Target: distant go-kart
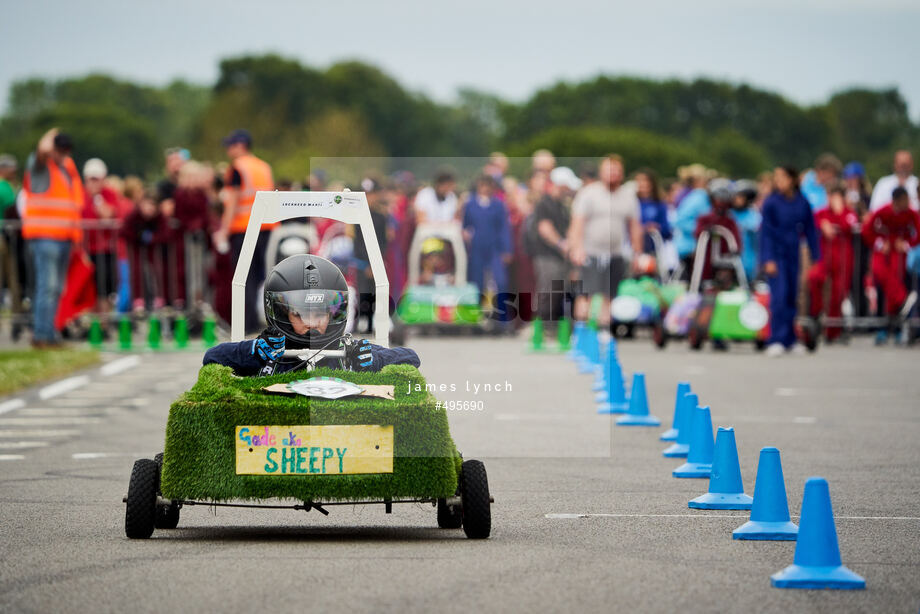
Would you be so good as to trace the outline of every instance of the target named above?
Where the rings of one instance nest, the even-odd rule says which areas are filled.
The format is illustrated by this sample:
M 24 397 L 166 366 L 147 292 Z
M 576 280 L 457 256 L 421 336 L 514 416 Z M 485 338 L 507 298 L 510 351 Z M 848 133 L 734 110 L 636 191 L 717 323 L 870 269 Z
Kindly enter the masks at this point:
M 304 510 L 328 514 L 330 505 L 382 505 L 388 514 L 397 503 L 427 503 L 436 508 L 438 527 L 463 530 L 469 538 L 488 538 L 491 530 L 491 500 L 485 466 L 478 460 L 463 460 L 450 436 L 446 411 L 425 388 L 425 382 L 418 370 L 408 365 L 390 365 L 378 373 L 339 371 L 314 366 L 325 357 L 343 357 L 343 350 L 288 350 L 285 356 L 302 360 L 306 369 L 268 377 L 238 378 L 229 368 L 211 364 L 201 369 L 197 383 L 172 404 L 168 418 L 164 454 L 135 461 L 126 498 L 125 533 L 131 539 L 149 538 L 156 529 L 176 529 L 182 508 L 199 505 Z M 257 192 L 233 281 L 232 340 L 243 340 L 245 284 L 261 224 L 297 217 L 325 217 L 360 226 L 367 245 L 378 297 L 389 297 L 389 285 L 364 192 Z M 377 309 L 374 318 L 376 342 L 388 346 L 389 324 L 387 309 Z M 359 389 L 392 385 L 393 398 L 339 395 Z M 269 394 L 263 389 L 273 384 L 327 397 Z
M 405 293 L 400 299 L 396 311 L 399 321 L 408 328 L 425 333 L 434 332 L 460 332 L 485 330 L 491 323 L 480 303 L 481 298 L 477 286 L 467 281 L 467 255 L 459 222 L 421 224 L 417 227 L 408 254 L 408 281 Z M 423 279 L 423 260 L 429 257 L 437 257 L 448 273 L 433 274 L 429 280 Z M 427 249 L 432 244 L 438 245 L 437 251 Z M 450 253 L 445 249 L 450 246 Z
M 646 231 L 654 246 L 655 255 L 640 254 L 635 258 L 638 273 L 633 277 L 625 279 L 619 283 L 616 296 L 611 303 L 611 315 L 616 335 L 622 337 L 632 337 L 637 326 L 650 328 L 656 344 L 662 347 L 666 340 L 662 333 L 663 329 L 662 319 L 672 304 L 686 292 L 686 284 L 680 281 L 678 273 L 670 274 L 665 266 L 664 241 L 657 228 Z
M 720 343 L 735 341 L 753 342 L 758 349 L 762 349 L 769 334 L 769 294 L 764 284 L 751 289 L 741 261 L 739 247 L 735 238 L 729 230 L 721 226 L 714 226 L 700 233 L 695 254 L 689 290 L 686 294 L 675 302 L 664 318 L 664 332 L 667 337 L 686 337 L 692 350 L 699 350 L 707 339 Z M 730 287 L 719 286 L 720 282 L 715 282 L 704 287 L 702 280 L 708 250 L 715 276 L 734 275 L 734 281 Z M 720 256 L 715 248 L 713 237 L 723 240 L 728 248 L 728 256 Z

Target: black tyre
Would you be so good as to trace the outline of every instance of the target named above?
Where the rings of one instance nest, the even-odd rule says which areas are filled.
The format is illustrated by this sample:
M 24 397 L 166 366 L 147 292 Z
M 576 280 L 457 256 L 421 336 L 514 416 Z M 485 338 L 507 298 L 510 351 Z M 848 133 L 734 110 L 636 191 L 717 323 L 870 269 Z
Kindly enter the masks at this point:
M 437 520 L 439 528 L 448 529 L 457 529 L 461 528 L 463 521 L 462 511 L 456 507 L 447 505 L 446 499 L 441 498 L 437 500 Z
M 491 502 L 486 471 L 482 462 L 475 460 L 466 460 L 462 465 L 460 486 L 462 507 L 462 527 L 467 537 L 473 539 L 484 539 L 489 537 L 491 530 Z
M 762 339 L 756 339 L 754 343 L 756 351 L 761 352 L 765 350 L 766 346 L 766 340 Z
M 131 475 L 126 503 L 125 532 L 127 537 L 133 539 L 146 539 L 152 535 L 155 524 L 159 469 L 156 461 L 148 459 L 140 459 L 135 462 Z
M 157 505 L 154 524 L 156 529 L 175 529 L 179 523 L 180 515 L 180 508 L 178 503 L 172 502 L 165 505 Z

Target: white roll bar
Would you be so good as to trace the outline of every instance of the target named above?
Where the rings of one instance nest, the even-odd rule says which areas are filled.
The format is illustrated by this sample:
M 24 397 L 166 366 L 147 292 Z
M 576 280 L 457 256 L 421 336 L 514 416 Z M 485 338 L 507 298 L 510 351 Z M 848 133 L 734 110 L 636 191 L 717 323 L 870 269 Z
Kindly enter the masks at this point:
M 365 192 L 294 192 L 258 191 L 253 204 L 240 255 L 233 277 L 232 286 L 231 341 L 241 341 L 245 335 L 245 287 L 261 225 L 301 217 L 324 217 L 359 226 L 365 242 L 376 289 L 374 324 L 376 343 L 389 348 L 389 283 L 370 213 Z

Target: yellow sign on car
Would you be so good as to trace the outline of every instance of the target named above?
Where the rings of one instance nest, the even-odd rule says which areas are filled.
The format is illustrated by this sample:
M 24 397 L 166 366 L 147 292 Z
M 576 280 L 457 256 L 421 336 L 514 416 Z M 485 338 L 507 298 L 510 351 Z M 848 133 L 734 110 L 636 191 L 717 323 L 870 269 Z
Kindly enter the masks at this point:
M 236 474 L 241 475 L 328 475 L 393 473 L 393 426 L 367 425 L 275 426 L 247 426 L 236 426 Z

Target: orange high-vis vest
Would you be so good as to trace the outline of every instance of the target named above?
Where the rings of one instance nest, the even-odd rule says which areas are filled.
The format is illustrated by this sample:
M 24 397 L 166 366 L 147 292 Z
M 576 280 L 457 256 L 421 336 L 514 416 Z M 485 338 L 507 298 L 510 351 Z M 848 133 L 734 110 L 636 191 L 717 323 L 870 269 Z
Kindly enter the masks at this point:
M 22 225 L 22 234 L 24 239 L 44 239 L 82 241 L 81 215 L 84 202 L 83 188 L 79 173 L 72 159 L 67 157 L 60 166 L 48 158 L 46 163 L 50 178 L 48 189 L 43 192 L 32 192 L 31 187 L 31 172 L 27 170 L 24 179 L 25 202 Z
M 238 171 L 242 179 L 242 184 L 239 189 L 239 198 L 233 219 L 230 226 L 230 234 L 245 233 L 257 191 L 269 191 L 274 190 L 274 185 L 271 168 L 267 163 L 251 154 L 246 154 L 235 159 L 232 163 L 230 173 L 234 169 Z M 279 223 L 263 224 L 261 230 L 274 229 Z

